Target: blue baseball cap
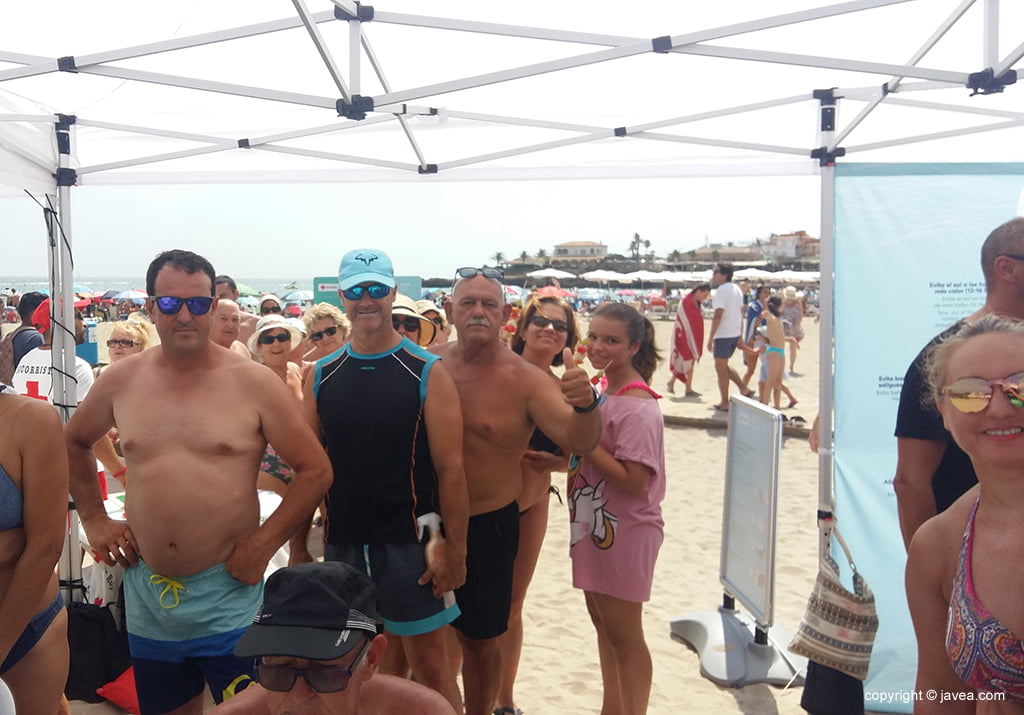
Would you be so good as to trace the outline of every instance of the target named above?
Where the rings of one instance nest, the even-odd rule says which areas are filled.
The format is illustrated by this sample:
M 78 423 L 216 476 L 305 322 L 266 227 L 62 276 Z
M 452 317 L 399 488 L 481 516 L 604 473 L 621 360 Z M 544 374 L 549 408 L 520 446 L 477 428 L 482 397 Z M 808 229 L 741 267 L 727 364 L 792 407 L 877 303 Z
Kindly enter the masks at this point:
M 395 286 L 393 265 L 389 257 L 383 252 L 377 249 L 365 248 L 351 251 L 344 255 L 340 264 L 338 290 L 347 290 L 364 282 L 375 282 L 391 287 Z

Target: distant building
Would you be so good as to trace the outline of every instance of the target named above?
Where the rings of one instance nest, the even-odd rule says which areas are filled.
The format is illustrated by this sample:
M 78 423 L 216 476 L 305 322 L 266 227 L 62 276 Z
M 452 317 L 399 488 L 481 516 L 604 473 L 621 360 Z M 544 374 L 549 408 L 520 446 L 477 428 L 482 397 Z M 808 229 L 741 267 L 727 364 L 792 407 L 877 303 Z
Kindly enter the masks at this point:
M 802 259 L 818 260 L 820 254 L 820 240 L 810 236 L 804 231 L 797 231 L 786 234 L 771 234 L 769 242 L 762 245 L 765 254 L 775 259 L 781 259 L 783 263 L 787 260 Z
M 682 263 L 697 264 L 705 264 L 709 265 L 720 261 L 731 263 L 735 266 L 742 267 L 760 266 L 766 264 L 763 246 L 750 245 L 736 246 L 731 246 L 719 244 L 711 244 L 689 251 L 681 252 Z
M 565 263 L 598 262 L 604 260 L 608 254 L 607 246 L 603 243 L 588 241 L 573 241 L 559 244 L 554 247 L 554 253 L 551 259 L 553 263 Z

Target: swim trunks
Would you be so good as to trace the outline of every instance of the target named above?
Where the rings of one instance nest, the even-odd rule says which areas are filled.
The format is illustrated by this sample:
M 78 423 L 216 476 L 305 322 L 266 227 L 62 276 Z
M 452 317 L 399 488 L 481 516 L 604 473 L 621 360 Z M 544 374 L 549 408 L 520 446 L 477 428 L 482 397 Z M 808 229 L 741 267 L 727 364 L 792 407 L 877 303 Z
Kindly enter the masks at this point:
M 498 510 L 470 517 L 467 530 L 466 583 L 454 592 L 463 614 L 451 624 L 468 638 L 481 639 L 495 638 L 506 631 L 511 607 L 513 568 L 519 540 L 519 513 L 518 504 L 514 501 Z
M 140 557 L 136 566 L 126 569 L 124 575 L 125 602 L 128 637 L 142 712 L 166 712 L 182 705 L 202 692 L 204 675 L 216 702 L 221 702 L 225 695 L 244 689 L 253 679 L 253 660 L 237 658 L 231 653 L 237 640 L 250 624 L 262 600 L 263 584 L 251 586 L 234 579 L 222 563 L 190 576 L 171 578 L 154 573 Z
M 717 359 L 730 359 L 737 347 L 739 340 L 738 336 L 729 338 L 715 338 L 713 341 L 713 357 Z
M 371 578 L 377 588 L 378 609 L 387 630 L 399 636 L 417 635 L 433 631 L 454 621 L 461 613 L 453 592 L 447 592 L 439 598 L 435 598 L 430 584 L 420 585 L 416 582 L 426 569 L 424 546 L 420 544 L 377 544 L 363 545 L 327 543 L 324 554 L 326 560 L 348 563 Z
M 18 663 L 38 642 L 60 612 L 64 605 L 59 591 L 53 601 L 45 608 L 34 616 L 30 621 L 10 650 L 6 658 L 0 666 L 0 675 L 4 674 Z

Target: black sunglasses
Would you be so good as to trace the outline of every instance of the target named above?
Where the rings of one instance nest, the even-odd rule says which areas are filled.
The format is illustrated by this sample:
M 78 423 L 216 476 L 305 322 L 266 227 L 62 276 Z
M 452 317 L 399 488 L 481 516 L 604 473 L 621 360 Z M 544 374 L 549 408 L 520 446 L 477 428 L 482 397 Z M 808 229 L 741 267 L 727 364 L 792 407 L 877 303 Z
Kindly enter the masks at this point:
M 321 331 L 313 332 L 310 336 L 310 340 L 313 342 L 319 342 L 326 336 L 334 336 L 338 331 L 338 326 L 331 326 Z
M 456 276 L 457 280 L 472 278 L 482 274 L 485 278 L 501 281 L 505 277 L 502 269 L 486 267 L 481 268 L 471 267 L 463 267 L 456 270 Z
M 445 321 L 439 314 L 430 320 L 439 327 L 444 327 Z
M 183 298 L 171 296 L 152 296 L 158 310 L 165 315 L 174 315 L 180 312 L 182 305 L 187 305 L 190 313 L 195 316 L 204 315 L 209 312 L 214 298 L 210 296 L 196 296 L 187 298 Z
M 109 348 L 114 347 L 118 347 L 129 348 L 137 345 L 136 341 L 129 339 L 108 339 L 106 342 L 106 346 Z
M 384 284 L 374 283 L 367 286 L 359 285 L 353 287 L 342 291 L 342 295 L 348 300 L 355 301 L 361 300 L 364 294 L 369 294 L 371 299 L 378 300 L 387 296 L 392 289 Z
M 416 332 L 420 330 L 420 319 L 413 317 L 404 317 L 392 316 L 392 324 L 394 329 L 397 330 L 402 327 L 409 332 Z
M 1024 255 L 1011 253 L 1004 253 L 999 253 L 999 256 L 1004 256 L 1012 259 L 1018 261 L 1024 262 Z
M 554 330 L 561 333 L 568 331 L 568 325 L 566 321 L 554 319 L 550 319 L 542 315 L 535 315 L 530 318 L 530 323 L 538 328 L 545 329 L 550 326 L 553 326 Z
M 264 334 L 260 335 L 257 342 L 262 345 L 272 345 L 275 341 L 282 342 L 287 342 L 291 340 L 291 335 L 286 332 L 285 333 L 274 335 Z
M 258 682 L 268 691 L 281 692 L 290 692 L 298 676 L 302 676 L 310 688 L 319 693 L 331 693 L 343 691 L 347 686 L 354 671 L 368 648 L 370 640 L 366 640 L 352 664 L 348 666 L 319 665 L 308 668 L 297 668 L 281 665 L 270 665 L 259 663 L 256 669 Z
M 282 311 L 281 307 L 277 305 L 270 305 L 261 307 L 260 312 L 261 315 L 264 315 L 281 313 Z

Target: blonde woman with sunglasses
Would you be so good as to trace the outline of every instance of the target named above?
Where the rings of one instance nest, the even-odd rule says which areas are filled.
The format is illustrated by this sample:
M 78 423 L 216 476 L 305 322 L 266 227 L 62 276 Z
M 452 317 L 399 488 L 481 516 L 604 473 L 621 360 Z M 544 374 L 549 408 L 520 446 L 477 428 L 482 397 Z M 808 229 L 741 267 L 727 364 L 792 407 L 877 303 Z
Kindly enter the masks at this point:
M 906 574 L 907 595 L 918 643 L 917 691 L 938 693 L 937 700 L 915 702 L 915 713 L 966 712 L 982 714 L 1024 712 L 1024 571 L 1016 567 L 1024 552 L 1024 394 L 1024 322 L 988 315 L 962 328 L 932 349 L 925 364 L 932 397 L 946 427 L 972 461 L 979 483 L 946 510 L 919 527 L 910 544 Z

